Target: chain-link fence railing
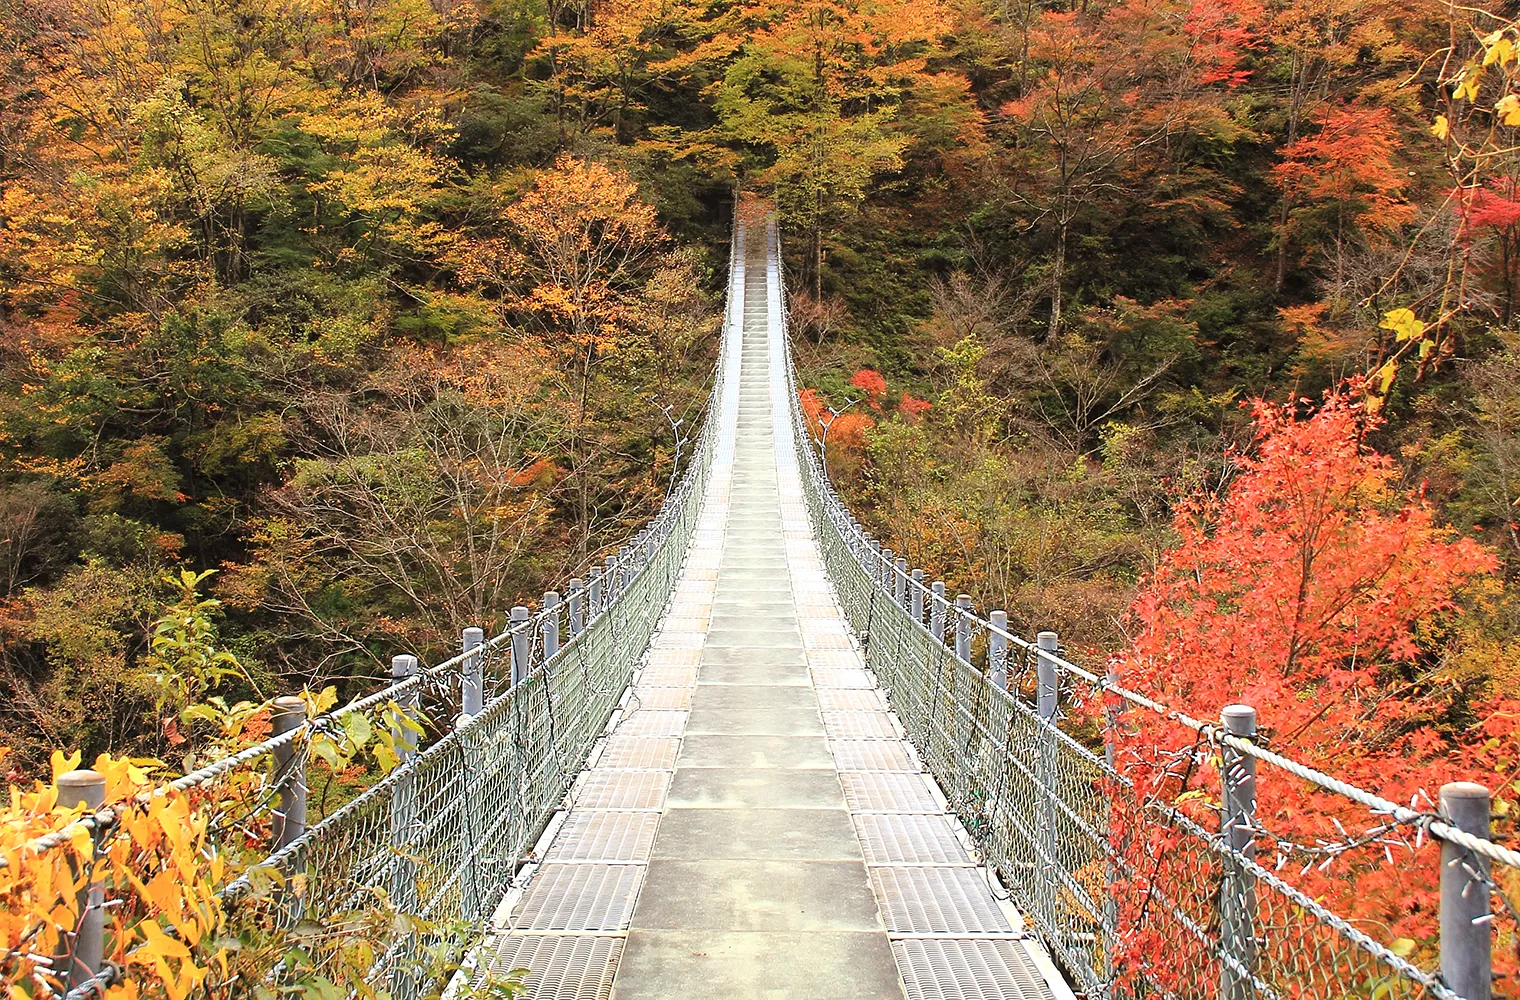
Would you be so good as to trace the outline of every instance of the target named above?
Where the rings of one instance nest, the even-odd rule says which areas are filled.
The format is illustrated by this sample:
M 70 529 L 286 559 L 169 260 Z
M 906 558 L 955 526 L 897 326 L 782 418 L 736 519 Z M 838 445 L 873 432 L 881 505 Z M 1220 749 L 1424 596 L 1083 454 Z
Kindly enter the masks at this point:
M 480 629 L 465 629 L 460 655 L 421 668 L 413 656 L 393 657 L 391 685 L 340 707 L 311 715 L 311 698 L 277 698 L 272 706 L 273 735 L 155 789 L 151 796 L 183 795 L 209 813 L 218 855 L 207 866 L 238 873 L 216 895 L 227 916 L 221 960 L 233 995 L 272 995 L 326 983 L 346 993 L 409 1000 L 430 995 L 480 936 L 617 709 L 675 589 L 712 477 L 731 465 L 736 391 L 724 392 L 736 374 L 742 298 L 732 288 L 743 268 L 735 268 L 707 413 L 694 454 L 656 516 L 629 543 L 561 592 L 550 592 L 537 612 L 517 606 L 503 632 L 487 638 Z M 32 856 L 110 833 L 125 806 L 97 810 L 26 846 Z M 121 969 L 97 961 L 73 979 L 69 1000 L 98 994 L 123 977 Z M 396 763 L 365 785 L 374 764 L 358 764 L 356 753 L 380 729 Z M 100 952 L 99 920 L 92 941 L 78 944 L 77 955 Z M 355 772 L 331 805 L 327 794 L 347 773 Z M 734 260 L 741 260 L 743 229 L 736 226 Z
M 1446 1000 L 1488 1000 L 1492 941 L 1515 941 L 1513 913 L 1490 905 L 1520 863 L 1520 856 L 1487 840 L 1487 817 L 1462 819 L 1461 786 L 1440 810 L 1399 806 L 1272 753 L 1255 741 L 1255 711 L 1234 705 L 1213 725 L 1164 707 L 1066 659 L 1051 632 L 1030 641 L 1010 632 L 1003 612 L 979 615 L 966 594 L 953 598 L 865 533 L 830 484 L 814 432 L 800 408 L 795 369 L 791 370 L 792 415 L 803 482 L 825 566 L 875 677 L 955 812 L 1080 993 L 1133 996 L 1390 1000 L 1427 995 Z M 1397 939 L 1382 922 L 1358 914 L 1359 889 L 1394 877 L 1422 886 L 1442 915 L 1431 914 L 1429 940 Z M 1257 781 L 1298 789 L 1317 800 L 1324 836 L 1276 836 L 1257 810 Z M 1073 725 L 1076 702 L 1098 725 Z

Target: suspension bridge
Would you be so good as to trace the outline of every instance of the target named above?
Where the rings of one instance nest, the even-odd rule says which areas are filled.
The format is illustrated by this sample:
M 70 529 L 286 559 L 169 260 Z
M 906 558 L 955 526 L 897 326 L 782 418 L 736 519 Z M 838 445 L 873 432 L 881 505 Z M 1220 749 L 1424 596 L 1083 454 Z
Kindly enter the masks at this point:
M 1449 785 L 1430 807 L 1392 802 L 1272 752 L 1257 739 L 1255 710 L 1231 705 L 1218 721 L 1191 719 L 1070 660 L 1052 632 L 1021 638 L 1000 610 L 984 614 L 869 538 L 833 491 L 798 406 L 775 227 L 737 226 L 716 384 L 696 455 L 657 517 L 619 552 L 533 609 L 516 607 L 499 635 L 466 629 L 459 655 L 430 667 L 397 655 L 390 687 L 313 719 L 300 699 L 279 700 L 272 738 L 166 786 L 176 793 L 258 772 L 271 816 L 260 859 L 221 893 L 228 913 L 273 933 L 377 911 L 368 986 L 394 999 L 479 996 L 518 969 L 532 998 L 1050 998 L 1118 996 L 1490 1000 L 1496 940 L 1515 936 L 1503 886 L 1520 856 L 1488 839 L 1488 794 L 1478 785 Z M 320 818 L 307 792 L 310 739 L 385 705 L 449 724 L 425 747 L 410 726 L 395 729 L 401 766 Z M 1439 936 L 1418 950 L 1347 913 L 1357 874 L 1384 864 L 1422 868 L 1440 894 Z M 1367 818 L 1360 830 L 1303 846 L 1273 838 L 1254 812 L 1259 781 L 1300 782 Z M 98 892 L 89 896 L 68 957 L 67 996 L 82 999 L 125 975 L 107 963 Z M 1120 730 L 1139 735 L 1163 763 L 1143 787 L 1121 763 Z M 1293 875 L 1335 865 L 1347 872 L 1349 896 L 1308 890 Z M 1099 706 L 1110 724 L 1095 736 L 1067 720 L 1071 705 Z M 65 795 L 98 807 L 90 771 L 64 777 Z M 249 890 L 258 872 L 278 872 L 283 889 L 272 897 Z M 295 974 L 283 961 L 256 973 L 277 987 Z M 76 823 L 103 833 L 113 820 L 104 808 Z M 71 842 L 73 828 L 36 843 L 39 852 Z

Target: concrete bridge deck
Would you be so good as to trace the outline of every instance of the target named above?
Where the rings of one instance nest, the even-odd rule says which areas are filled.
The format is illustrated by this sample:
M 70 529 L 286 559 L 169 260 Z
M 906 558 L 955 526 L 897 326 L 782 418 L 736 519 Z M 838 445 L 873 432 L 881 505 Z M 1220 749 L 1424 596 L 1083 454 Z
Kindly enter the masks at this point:
M 488 959 L 496 972 L 527 966 L 533 997 L 681 1000 L 717 997 L 865 1000 L 952 997 L 1035 998 L 1069 996 L 1042 949 L 967 850 L 968 842 L 874 684 L 829 584 L 811 531 L 792 442 L 776 264 L 763 239 L 751 238 L 733 292 L 743 291 L 742 351 L 701 522 L 668 613 L 611 734 L 571 792 L 572 808 L 544 839 L 548 845 L 525 887 L 503 905 Z

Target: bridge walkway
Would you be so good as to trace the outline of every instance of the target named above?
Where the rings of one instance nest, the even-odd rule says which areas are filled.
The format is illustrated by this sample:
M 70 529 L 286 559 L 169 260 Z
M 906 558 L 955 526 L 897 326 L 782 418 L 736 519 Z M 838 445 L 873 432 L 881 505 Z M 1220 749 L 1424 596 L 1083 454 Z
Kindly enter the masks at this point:
M 666 618 L 603 747 L 571 792 L 572 807 L 550 831 L 542 861 L 500 910 L 489 963 L 498 972 L 527 966 L 533 997 L 693 1000 L 716 997 L 870 1000 L 947 997 L 1039 998 L 1070 995 L 1013 908 L 994 897 L 994 881 L 974 863 L 966 838 L 871 678 L 825 574 L 808 519 L 793 447 L 775 255 L 762 238 L 750 239 L 733 291 L 743 293 L 743 328 L 736 405 L 731 401 L 701 521 Z

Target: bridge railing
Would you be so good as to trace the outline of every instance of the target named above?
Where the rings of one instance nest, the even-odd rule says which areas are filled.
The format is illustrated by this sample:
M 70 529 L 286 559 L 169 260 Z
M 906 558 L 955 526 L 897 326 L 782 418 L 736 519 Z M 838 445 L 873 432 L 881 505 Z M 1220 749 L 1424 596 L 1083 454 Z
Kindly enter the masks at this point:
M 274 735 L 165 784 L 152 795 L 187 795 L 203 803 L 236 803 L 214 819 L 219 859 L 236 875 L 218 894 L 231 935 L 242 940 L 230 963 L 246 994 L 273 993 L 324 980 L 397 1000 L 428 996 L 487 924 L 617 708 L 669 602 L 697 523 L 708 481 L 732 454 L 720 444 L 721 424 L 734 418 L 726 386 L 737 362 L 742 281 L 742 232 L 735 233 L 729 302 L 712 395 L 695 453 L 655 518 L 614 555 L 560 592 L 550 592 L 539 609 L 512 608 L 506 628 L 492 636 L 467 628 L 459 655 L 422 667 L 412 655 L 393 657 L 391 685 L 309 719 L 306 698 L 284 698 L 274 701 Z M 364 730 L 387 725 L 400 764 L 308 826 L 321 796 L 312 794 L 318 743 L 351 741 L 356 716 Z M 75 928 L 64 985 L 69 1000 L 95 995 L 124 975 L 108 958 L 120 950 L 103 939 L 99 911 L 113 902 L 98 899 Z M 30 845 L 32 854 L 71 848 L 85 830 L 102 843 L 114 830 L 117 807 L 99 810 Z M 94 786 L 93 772 L 76 772 L 69 779 Z
M 1488 840 L 1487 794 L 1476 786 L 1447 786 L 1438 810 L 1394 803 L 1268 750 L 1256 738 L 1255 710 L 1231 705 L 1217 723 L 1197 720 L 1120 686 L 1115 676 L 1087 669 L 1065 657 L 1053 632 L 1027 639 L 1010 631 L 1003 611 L 979 614 L 970 595 L 952 596 L 866 533 L 835 491 L 799 403 L 797 375 L 788 350 L 792 418 L 803 483 L 827 571 L 881 688 L 987 864 L 999 873 L 1018 906 L 1080 991 L 1099 996 L 1136 995 L 1234 1000 L 1340 1000 L 1353 995 L 1378 1000 L 1427 995 L 1442 1000 L 1488 1000 L 1493 932 L 1515 942 L 1515 916 L 1501 888 L 1520 868 L 1520 855 Z M 1411 888 L 1410 906 L 1441 907 L 1438 940 L 1402 939 L 1356 913 L 1358 887 L 1392 880 Z M 1256 810 L 1258 786 L 1302 789 L 1325 820 L 1322 837 L 1276 836 Z

